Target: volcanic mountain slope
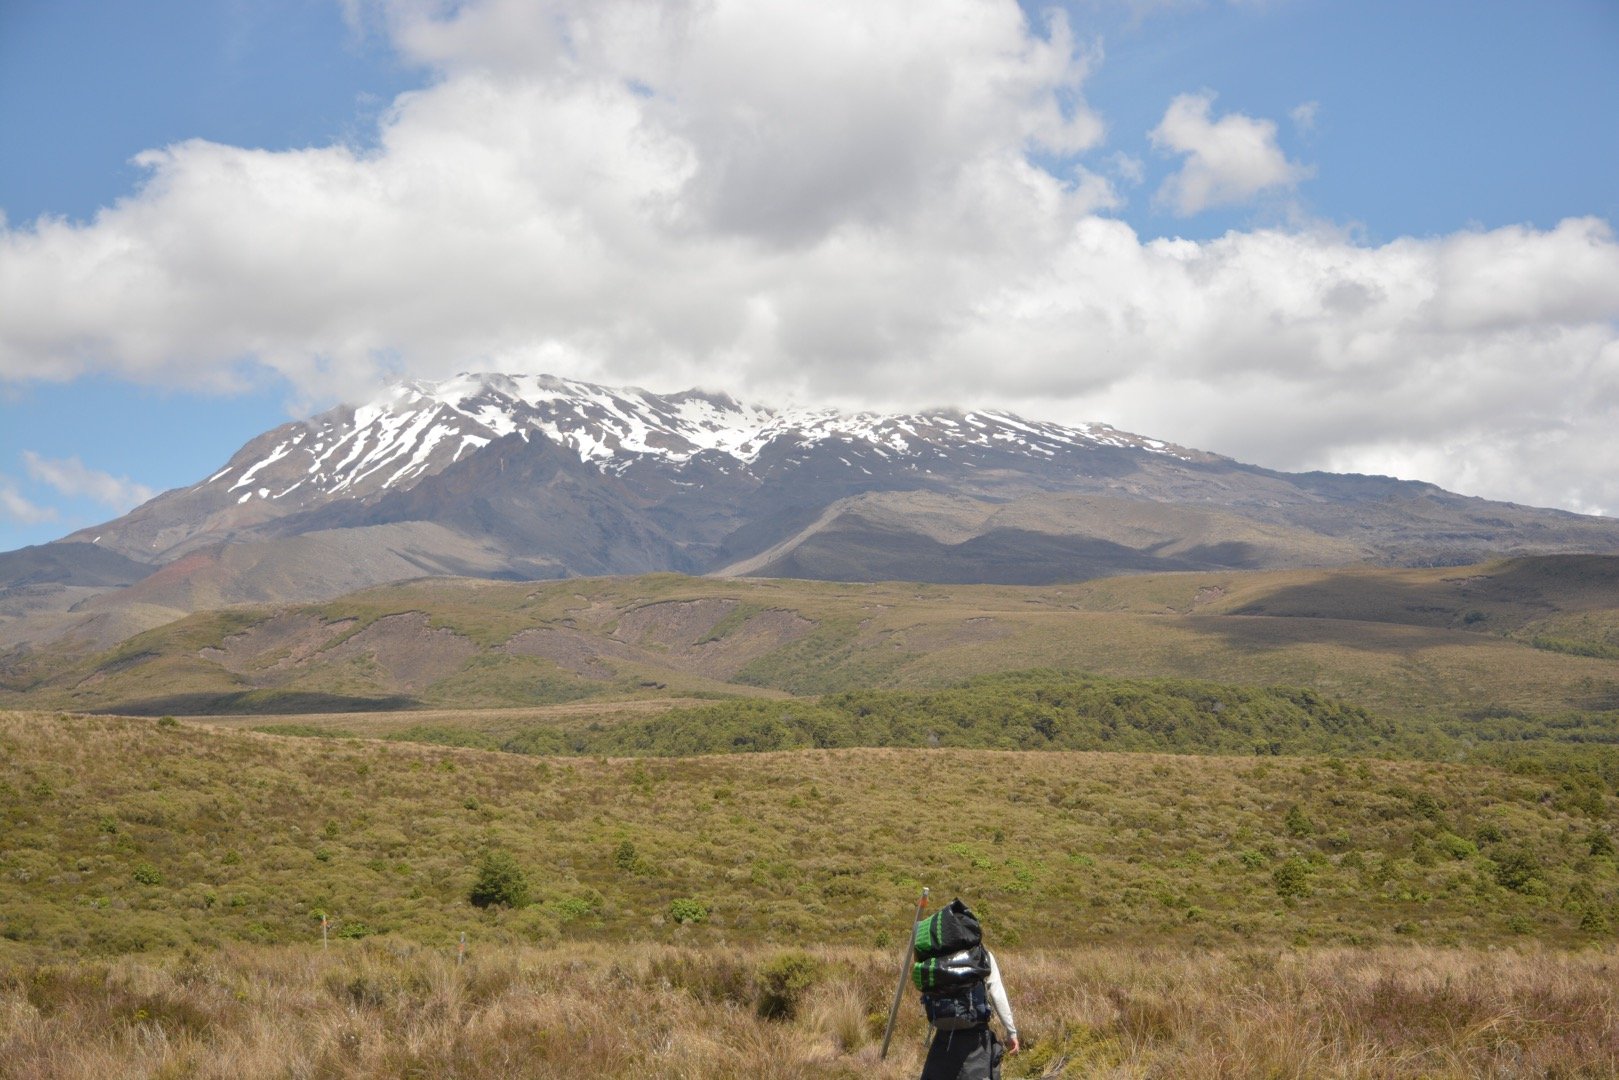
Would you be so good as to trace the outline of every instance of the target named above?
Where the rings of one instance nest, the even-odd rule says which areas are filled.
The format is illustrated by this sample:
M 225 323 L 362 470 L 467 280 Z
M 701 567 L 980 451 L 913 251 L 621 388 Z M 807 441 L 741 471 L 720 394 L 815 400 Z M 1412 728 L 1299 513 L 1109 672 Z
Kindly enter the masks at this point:
M 194 486 L 165 493 L 127 515 L 46 546 L 68 563 L 112 553 L 157 572 L 104 584 L 72 601 L 78 615 L 103 620 L 85 631 L 103 645 L 128 629 L 130 610 L 152 625 L 176 613 L 232 603 L 322 599 L 363 586 L 429 574 L 518 579 L 655 572 L 1037 584 L 1126 572 L 1346 565 L 1447 565 L 1507 554 L 1619 551 L 1619 521 L 1468 499 L 1428 485 L 1373 477 L 1278 473 L 1095 424 L 1068 427 L 995 412 L 943 410 L 911 415 L 771 410 L 696 391 L 664 396 L 541 376 L 468 375 L 438 383 L 405 382 L 377 401 L 285 425 L 251 441 L 221 469 Z
M 875 490 L 933 490 L 999 500 L 1140 471 L 1131 456 L 1148 454 L 1186 462 L 1221 460 L 1096 425 L 1071 428 L 998 414 L 941 412 L 915 416 L 845 415 L 830 411 L 775 412 L 696 392 L 666 396 L 550 378 L 485 375 L 434 383 L 406 383 L 371 405 L 336 410 L 277 429 L 250 442 L 224 468 L 192 488 L 166 493 L 120 520 L 73 535 L 142 561 L 164 562 L 215 543 L 405 521 L 434 521 L 557 559 L 557 574 L 655 569 L 708 570 L 722 554 L 756 555 L 754 533 L 794 533 L 840 498 Z

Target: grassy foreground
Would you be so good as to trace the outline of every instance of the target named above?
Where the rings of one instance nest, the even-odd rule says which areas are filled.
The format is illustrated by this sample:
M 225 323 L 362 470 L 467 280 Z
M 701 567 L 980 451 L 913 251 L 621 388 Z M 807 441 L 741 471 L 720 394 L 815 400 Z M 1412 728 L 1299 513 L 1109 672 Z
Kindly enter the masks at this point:
M 0 712 L 0 1080 L 135 1078 L 559 1077 L 914 1078 L 925 1046 L 920 1010 L 911 994 L 888 1062 L 875 1055 L 916 888 L 971 900 L 1002 963 L 1028 1052 L 1008 1061 L 1007 1077 L 1575 1078 L 1619 1076 L 1619 869 L 1611 823 L 1618 804 L 1607 754 L 1490 764 L 1311 757 L 885 747 L 660 758 L 545 757 L 354 737 L 298 738 L 170 720 Z M 507 904 L 473 904 L 494 861 L 523 878 Z M 1329 706 L 1293 719 L 1363 724 L 1368 717 Z M 1223 715 L 1284 701 L 1230 699 Z M 320 915 L 330 918 L 331 948 L 321 949 Z
M 874 748 L 671 758 L 548 758 L 372 740 L 291 738 L 158 720 L 0 713 L 0 960 L 318 940 L 321 912 L 342 939 L 391 933 L 436 946 L 467 933 L 473 944 L 620 940 L 723 945 L 817 941 L 886 948 L 921 884 L 969 898 L 1009 947 L 1176 943 L 1198 948 L 1318 944 L 1609 943 L 1619 910 L 1611 779 L 1574 767 L 1532 773 L 1437 762 L 1108 753 Z M 473 884 L 492 855 L 526 878 L 528 903 L 474 907 Z
M 0 1079 L 97 1080 L 104 1078 L 491 1078 L 654 1077 L 692 1080 L 915 1077 L 926 1036 L 916 1003 L 908 1000 L 887 1062 L 876 1055 L 895 971 L 895 956 L 868 950 L 817 949 L 786 953 L 755 948 L 603 945 L 475 951 L 459 967 L 450 952 L 379 941 L 319 948 L 233 946 L 207 955 L 0 969 Z M 1200 952 L 1095 948 L 1055 952 L 1002 949 L 1000 955 L 1027 1052 L 1006 1062 L 1007 1077 L 1238 1077 L 1427 1078 L 1611 1077 L 1619 1074 L 1619 1004 L 1612 948 L 1576 954 L 1526 951 L 1416 949 Z

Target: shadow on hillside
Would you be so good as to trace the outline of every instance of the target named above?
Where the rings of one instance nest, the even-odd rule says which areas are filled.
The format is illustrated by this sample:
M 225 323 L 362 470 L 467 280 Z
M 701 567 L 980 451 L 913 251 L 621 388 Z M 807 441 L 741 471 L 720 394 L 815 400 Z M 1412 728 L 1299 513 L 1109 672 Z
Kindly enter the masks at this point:
M 1393 571 L 1383 574 L 1356 570 L 1330 574 L 1318 581 L 1285 587 L 1218 617 L 1195 621 L 1199 628 L 1222 635 L 1236 645 L 1258 648 L 1277 648 L 1296 643 L 1332 643 L 1354 648 L 1381 649 L 1395 643 L 1393 627 L 1403 628 L 1397 643 L 1408 647 L 1419 642 L 1408 635 L 1413 630 L 1501 635 L 1565 611 L 1619 609 L 1619 556 L 1548 556 L 1518 559 L 1484 568 L 1461 567 L 1437 580 L 1417 581 Z M 1436 633 L 1434 643 L 1446 640 Z
M 97 715 L 156 716 L 170 715 L 177 716 L 342 713 L 403 711 L 419 707 L 421 702 L 407 696 L 369 697 L 347 696 L 312 692 L 256 690 L 230 693 L 203 693 L 181 694 L 124 702 L 88 711 Z
M 1195 631 L 1219 637 L 1232 648 L 1247 651 L 1269 651 L 1304 645 L 1333 647 L 1373 653 L 1388 653 L 1457 644 L 1457 632 L 1446 628 L 1388 622 L 1363 621 L 1328 617 L 1269 617 L 1262 615 L 1190 616 L 1185 624 Z
M 1235 541 L 1203 546 L 1172 556 L 1083 535 L 1060 535 L 1007 527 L 994 528 L 960 543 L 945 543 L 920 533 L 856 522 L 842 522 L 805 542 L 758 572 L 764 575 L 822 580 L 917 581 L 935 584 L 969 584 L 984 583 L 1031 586 L 1080 581 L 1126 573 L 1257 569 L 1263 561 L 1253 545 Z

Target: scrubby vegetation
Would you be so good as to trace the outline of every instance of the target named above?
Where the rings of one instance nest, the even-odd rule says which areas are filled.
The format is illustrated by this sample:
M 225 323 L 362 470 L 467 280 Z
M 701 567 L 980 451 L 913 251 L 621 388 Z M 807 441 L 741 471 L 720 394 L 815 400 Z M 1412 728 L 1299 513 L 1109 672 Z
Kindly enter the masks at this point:
M 744 751 L 871 746 L 1149 750 L 1170 752 L 1263 754 L 1375 749 L 1394 744 L 1401 731 L 1392 722 L 1372 717 L 1365 710 L 1297 688 L 1251 689 L 1179 680 L 1122 680 L 1045 671 L 979 677 L 957 687 L 933 691 L 867 691 L 829 695 L 816 700 L 736 701 L 674 710 L 605 727 L 535 728 L 499 743 L 502 748 L 527 752 L 681 755 Z
M 1108 942 L 1179 943 L 1204 947 L 1291 944 L 1602 942 L 1619 919 L 1612 772 L 1518 759 L 1513 768 L 1366 759 L 879 748 L 677 758 L 542 758 L 387 741 L 288 738 L 142 720 L 15 714 L 0 717 L 0 956 L 99 955 L 244 942 L 317 942 L 321 912 L 337 934 L 390 933 L 428 942 L 627 940 L 879 943 L 894 933 L 892 913 L 907 911 L 920 884 L 971 898 L 1007 944 L 1060 947 Z
M 1130 680 L 1039 670 L 978 677 L 957 686 L 927 691 L 861 691 L 810 699 L 726 701 L 632 714 L 588 714 L 517 726 L 500 715 L 487 728 L 474 712 L 455 725 L 408 725 L 388 730 L 387 739 L 532 754 L 662 756 L 867 747 L 1138 751 L 1187 754 L 1372 756 L 1486 764 L 1525 775 L 1558 775 L 1567 783 L 1594 776 L 1598 784 L 1619 785 L 1619 711 L 1609 709 L 1544 716 L 1503 709 L 1457 717 L 1388 717 L 1304 688 L 1254 688 L 1181 680 Z M 285 734 L 332 734 L 319 726 L 282 725 L 257 729 Z

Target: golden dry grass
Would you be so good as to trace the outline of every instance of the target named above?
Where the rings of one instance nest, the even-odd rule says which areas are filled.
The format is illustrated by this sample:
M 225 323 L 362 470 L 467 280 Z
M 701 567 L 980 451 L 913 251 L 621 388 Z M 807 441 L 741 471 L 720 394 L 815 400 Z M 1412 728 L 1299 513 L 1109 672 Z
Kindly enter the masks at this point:
M 461 709 L 426 709 L 405 711 L 308 713 L 270 713 L 247 715 L 211 715 L 187 716 L 189 721 L 225 728 L 254 729 L 293 725 L 367 738 L 382 738 L 422 726 L 467 728 L 497 738 L 522 732 L 538 726 L 563 726 L 580 718 L 607 724 L 630 718 L 661 713 L 672 709 L 693 708 L 712 703 L 710 699 L 676 697 L 609 702 L 580 702 L 523 708 Z M 762 690 L 759 696 L 780 699 L 786 695 Z
M 239 946 L 177 957 L 0 968 L 0 1076 L 8 1080 L 84 1080 L 157 1078 L 626 1077 L 692 1080 L 915 1077 L 927 1035 L 910 994 L 887 1062 L 878 1061 L 877 1046 L 896 972 L 894 955 L 866 950 L 811 948 L 813 980 L 785 1019 L 763 1019 L 759 1008 L 762 974 L 781 954 L 756 948 L 621 944 L 473 951 L 459 967 L 452 953 L 387 940 L 331 948 Z M 1582 952 L 1405 949 L 1218 952 L 1094 948 L 1056 952 L 999 951 L 1027 1053 L 1007 1060 L 1007 1077 L 1352 1078 L 1362 1080 L 1619 1076 L 1619 957 L 1612 948 Z

